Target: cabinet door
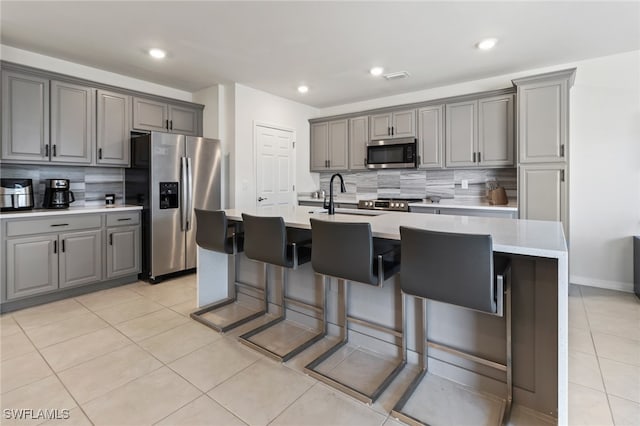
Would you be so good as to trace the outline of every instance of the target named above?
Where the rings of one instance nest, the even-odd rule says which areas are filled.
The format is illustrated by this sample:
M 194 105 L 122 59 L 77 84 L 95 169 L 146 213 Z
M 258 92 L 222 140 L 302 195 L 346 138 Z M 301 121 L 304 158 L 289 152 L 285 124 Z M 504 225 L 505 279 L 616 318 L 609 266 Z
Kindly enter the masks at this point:
M 134 226 L 132 227 L 107 228 L 107 278 L 112 278 L 140 273 L 140 226 Z
M 441 168 L 443 159 L 442 153 L 443 149 L 444 108 L 443 104 L 435 106 L 427 107 L 418 110 L 418 140 L 420 160 L 418 166 L 421 168 Z
M 133 129 L 168 132 L 168 106 L 164 103 L 152 100 L 134 97 L 133 100 Z
M 524 163 L 557 162 L 562 162 L 566 161 L 564 150 L 568 140 L 568 84 L 566 79 L 548 82 L 518 86 L 518 122 L 520 162 Z
M 477 128 L 477 101 L 469 101 L 446 105 L 446 167 L 461 167 L 476 166 Z
M 60 288 L 75 286 L 100 281 L 102 277 L 102 245 L 101 230 L 94 230 L 78 232 L 59 234 L 60 251 L 59 260 Z
M 564 227 L 565 235 L 568 236 L 567 186 L 565 179 L 566 168 L 564 165 L 545 164 L 541 165 L 528 165 L 520 167 L 519 186 L 519 193 L 518 197 L 520 218 L 525 219 L 561 221 Z
M 334 170 L 346 170 L 348 167 L 348 120 L 344 119 L 345 120 L 340 120 L 329 122 L 329 169 Z
M 7 299 L 9 300 L 51 291 L 58 288 L 58 235 L 53 235 L 22 238 L 8 239 L 6 243 L 6 256 Z
M 97 95 L 97 164 L 129 166 L 130 148 L 131 113 L 130 113 L 131 97 L 123 94 L 98 90 Z
M 57 81 L 51 81 L 51 162 L 58 162 L 88 164 L 92 162 L 93 154 L 93 148 L 95 144 L 94 123 L 95 118 L 94 101 L 94 89 L 88 87 Z
M 49 80 L 25 74 L 2 71 L 2 160 L 50 161 L 45 147 L 49 144 Z
M 196 109 L 187 108 L 179 106 L 169 105 L 169 128 L 170 132 L 191 136 L 200 136 L 199 125 L 199 119 L 200 111 Z
M 478 149 L 480 157 L 477 162 L 482 166 L 514 166 L 514 143 L 513 120 L 513 95 L 502 96 L 483 99 L 478 102 L 479 112 L 479 124 Z
M 310 159 L 311 163 L 310 165 L 311 171 L 325 171 L 328 166 L 329 125 L 327 121 L 322 123 L 317 123 L 311 124 L 311 140 Z
M 366 169 L 366 145 L 369 139 L 369 129 L 368 116 L 349 119 L 349 169 L 354 170 L 361 170 Z
M 409 110 L 405 111 L 393 112 L 392 131 L 392 137 L 411 137 L 416 135 L 416 110 Z
M 390 113 L 382 114 L 374 115 L 370 116 L 370 136 L 372 140 L 378 139 L 382 139 L 391 136 L 392 116 L 391 112 Z

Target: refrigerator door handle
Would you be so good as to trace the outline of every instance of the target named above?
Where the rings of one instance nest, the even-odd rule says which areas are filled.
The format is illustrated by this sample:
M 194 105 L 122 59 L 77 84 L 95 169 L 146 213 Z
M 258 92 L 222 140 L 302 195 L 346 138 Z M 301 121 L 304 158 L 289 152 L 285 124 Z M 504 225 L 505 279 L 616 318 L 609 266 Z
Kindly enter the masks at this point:
M 182 231 L 187 231 L 187 208 L 189 193 L 187 174 L 188 173 L 187 158 L 185 157 L 181 157 L 181 171 L 180 169 L 181 177 L 180 187 L 181 193 L 181 204 L 180 208 L 181 218 L 181 227 Z
M 191 158 L 187 157 L 186 159 L 187 163 L 187 189 L 188 191 L 187 196 L 188 202 L 187 207 L 187 211 L 186 230 L 191 230 L 192 219 L 193 211 L 193 174 Z

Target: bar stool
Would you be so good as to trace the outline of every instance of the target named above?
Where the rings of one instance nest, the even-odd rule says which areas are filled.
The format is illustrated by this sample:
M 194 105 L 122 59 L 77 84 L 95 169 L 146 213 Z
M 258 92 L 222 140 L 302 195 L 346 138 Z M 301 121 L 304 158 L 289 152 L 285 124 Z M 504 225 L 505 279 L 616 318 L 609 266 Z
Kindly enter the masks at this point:
M 338 323 L 342 328 L 339 342 L 307 365 L 304 370 L 309 375 L 365 403 L 373 403 L 406 364 L 406 350 L 402 349 L 402 357 L 390 373 L 385 376 L 372 392 L 359 389 L 354 385 L 345 383 L 330 375 L 321 371 L 321 364 L 348 343 L 348 326 L 350 322 L 376 330 L 391 334 L 397 338 L 403 336 L 403 330 L 400 331 L 349 315 L 348 310 L 349 297 L 348 293 L 350 281 L 360 284 L 381 287 L 385 281 L 398 271 L 400 258 L 399 246 L 383 240 L 373 240 L 369 223 L 356 223 L 334 222 L 311 219 L 313 248 L 312 257 L 312 265 L 315 272 L 324 276 L 338 278 Z M 401 306 L 403 319 L 404 317 L 404 300 Z
M 290 304 L 299 306 L 315 311 L 320 311 L 324 317 L 326 295 L 323 288 L 322 309 L 308 303 L 287 297 L 287 269 L 296 269 L 301 265 L 310 261 L 311 257 L 310 236 L 309 231 L 293 230 L 288 231 L 282 217 L 270 217 L 254 216 L 242 213 L 245 232 L 245 255 L 250 259 L 264 263 L 265 290 L 268 283 L 267 265 L 279 266 L 282 271 L 282 285 L 277 292 L 281 311 L 278 317 L 240 336 L 240 341 L 265 355 L 282 362 L 286 361 L 319 340 L 323 338 L 326 333 L 326 327 L 299 343 L 295 343 L 300 334 L 293 334 L 294 347 L 289 349 L 283 354 L 279 352 L 269 343 L 273 343 L 265 332 L 269 329 L 283 324 L 287 319 L 287 308 Z M 287 320 L 287 326 L 298 328 L 303 334 L 311 331 Z M 285 327 L 281 334 L 290 334 Z
M 266 293 L 263 289 L 247 284 L 236 282 L 235 278 L 236 254 L 243 251 L 243 243 L 244 237 L 239 223 L 229 223 L 224 211 L 213 211 L 198 209 L 194 209 L 197 221 L 196 242 L 199 246 L 205 249 L 229 255 L 231 258 L 229 262 L 231 275 L 229 279 L 229 298 L 205 306 L 190 314 L 191 318 L 223 333 L 266 314 Z M 256 310 L 242 304 L 238 303 L 238 290 L 245 287 L 250 288 L 254 291 L 263 293 L 263 309 Z
M 400 227 L 402 257 L 401 274 L 401 287 L 403 295 L 409 295 L 422 300 L 422 328 L 420 332 L 424 338 L 418 338 L 419 366 L 421 370 L 392 410 L 393 416 L 410 425 L 425 425 L 426 423 L 402 411 L 416 389 L 428 371 L 428 348 L 441 350 L 480 364 L 498 369 L 506 373 L 507 397 L 501 404 L 501 418 L 499 424 L 506 423 L 511 409 L 513 384 L 512 378 L 511 305 L 510 270 L 510 258 L 493 253 L 492 239 L 490 235 L 467 234 L 431 231 L 405 227 Z M 428 341 L 426 330 L 426 300 L 433 300 L 505 318 L 506 334 L 506 364 L 497 363 L 453 348 Z

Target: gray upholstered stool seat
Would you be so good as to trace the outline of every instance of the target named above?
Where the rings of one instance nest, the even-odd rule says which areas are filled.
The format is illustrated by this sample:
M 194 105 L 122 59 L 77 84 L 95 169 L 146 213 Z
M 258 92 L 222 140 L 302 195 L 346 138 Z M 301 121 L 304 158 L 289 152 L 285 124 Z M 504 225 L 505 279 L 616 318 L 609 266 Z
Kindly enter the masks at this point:
M 427 375 L 427 362 L 428 348 L 440 350 L 484 366 L 492 367 L 505 372 L 506 399 L 494 398 L 498 423 L 507 423 L 512 401 L 511 311 L 510 258 L 494 254 L 491 235 L 466 234 L 431 231 L 400 226 L 402 256 L 401 273 L 401 288 L 404 296 L 409 295 L 422 300 L 421 327 L 417 329 L 424 338 L 417 337 L 420 372 L 402 396 L 392 411 L 392 415 L 406 423 L 413 425 L 430 424 L 434 419 L 418 419 L 416 414 L 404 411 L 412 395 Z M 440 344 L 429 342 L 426 330 L 426 300 L 437 301 L 491 315 L 505 318 L 506 339 L 505 356 L 506 362 L 502 364 Z M 429 403 L 427 394 L 414 404 L 424 410 Z M 474 419 L 474 423 L 483 423 L 487 419 Z M 442 380 L 433 378 L 440 381 L 437 386 L 442 389 Z
M 227 254 L 231 257 L 229 270 L 232 272 L 229 281 L 229 297 L 221 301 L 207 305 L 190 314 L 192 318 L 220 332 L 225 332 L 266 314 L 266 309 L 254 309 L 238 302 L 238 290 L 244 287 L 252 287 L 253 291 L 261 292 L 262 289 L 236 282 L 234 274 L 235 270 L 236 254 L 243 251 L 244 236 L 241 230 L 241 223 L 229 223 L 224 211 L 213 211 L 194 209 L 197 221 L 196 242 L 202 248 L 213 251 Z M 264 301 L 262 305 L 266 307 L 266 294 L 263 293 Z
M 287 320 L 287 304 L 293 304 L 306 307 L 312 310 L 319 310 L 316 306 L 311 305 L 299 300 L 292 299 L 287 296 L 287 269 L 295 269 L 311 260 L 310 231 L 287 229 L 282 217 L 253 216 L 246 214 L 242 214 L 245 233 L 245 255 L 250 259 L 264 263 L 265 291 L 268 287 L 267 265 L 280 267 L 282 271 L 282 285 L 276 292 L 279 298 L 280 314 L 274 319 L 240 336 L 240 341 L 249 346 L 274 359 L 284 362 L 324 337 L 326 333 L 326 326 L 319 331 L 314 331 L 304 328 L 299 324 Z M 276 335 L 279 327 L 283 328 L 278 335 L 292 334 L 295 341 L 293 347 L 277 341 L 269 336 L 270 331 L 276 330 Z M 291 327 L 295 327 L 307 337 L 300 342 L 299 334 L 290 333 Z M 324 312 L 324 295 L 323 297 L 322 312 Z M 287 347 L 284 353 L 279 348 Z
M 397 242 L 373 239 L 369 223 L 350 223 L 326 221 L 311 219 L 313 248 L 312 257 L 312 265 L 316 273 L 328 278 L 338 278 L 338 324 L 341 328 L 341 338 L 339 342 L 306 366 L 305 371 L 310 375 L 364 402 L 373 403 L 406 364 L 405 351 L 402 351 L 401 359 L 390 362 L 389 358 L 379 357 L 368 351 L 357 350 L 348 355 L 348 358 L 360 354 L 370 362 L 378 362 L 369 375 L 375 377 L 375 383 L 349 383 L 339 374 L 340 368 L 335 371 L 328 371 L 321 365 L 348 343 L 348 323 L 352 322 L 398 338 L 403 332 L 360 318 L 351 317 L 348 313 L 348 290 L 350 282 L 364 284 L 370 286 L 381 287 L 385 281 L 398 271 L 400 263 L 400 251 Z M 347 360 L 343 364 L 360 363 L 359 359 Z

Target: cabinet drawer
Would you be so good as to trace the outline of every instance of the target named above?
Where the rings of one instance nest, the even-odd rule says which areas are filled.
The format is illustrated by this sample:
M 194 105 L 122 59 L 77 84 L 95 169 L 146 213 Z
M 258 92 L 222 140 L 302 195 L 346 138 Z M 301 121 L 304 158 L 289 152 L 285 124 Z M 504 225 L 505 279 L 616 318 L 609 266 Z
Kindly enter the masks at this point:
M 138 210 L 133 212 L 128 212 L 108 214 L 107 217 L 107 227 L 118 226 L 124 226 L 135 225 L 139 224 L 139 214 Z
M 6 224 L 6 235 L 9 237 L 21 235 L 28 235 L 57 232 L 65 232 L 69 230 L 77 230 L 82 229 L 97 228 L 101 227 L 101 216 L 98 214 L 91 214 L 89 215 L 63 215 L 54 217 L 28 220 L 9 220 Z

